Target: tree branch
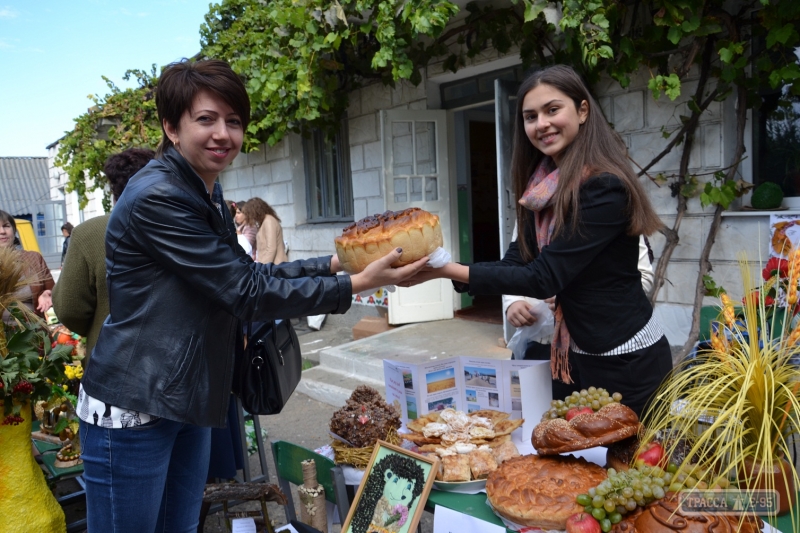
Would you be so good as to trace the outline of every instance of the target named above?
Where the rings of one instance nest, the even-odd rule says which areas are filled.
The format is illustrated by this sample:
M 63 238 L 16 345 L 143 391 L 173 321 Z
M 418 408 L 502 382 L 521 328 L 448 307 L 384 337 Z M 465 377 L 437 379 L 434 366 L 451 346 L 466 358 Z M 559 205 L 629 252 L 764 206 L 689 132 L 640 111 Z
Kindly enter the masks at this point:
M 705 294 L 704 277 L 711 269 L 709 256 L 721 224 L 721 214 L 724 209 L 721 205 L 717 205 L 714 213 L 714 217 L 700 258 L 700 267 L 696 283 L 695 298 L 692 319 L 692 326 L 687 340 L 683 347 L 681 356 L 685 357 L 695 344 L 699 335 L 700 312 Z M 742 85 L 737 85 L 736 115 L 737 119 L 736 146 L 733 157 L 734 161 L 740 160 L 744 153 L 744 135 L 747 116 L 747 89 Z M 731 166 L 724 181 L 732 181 L 735 177 L 738 166 Z

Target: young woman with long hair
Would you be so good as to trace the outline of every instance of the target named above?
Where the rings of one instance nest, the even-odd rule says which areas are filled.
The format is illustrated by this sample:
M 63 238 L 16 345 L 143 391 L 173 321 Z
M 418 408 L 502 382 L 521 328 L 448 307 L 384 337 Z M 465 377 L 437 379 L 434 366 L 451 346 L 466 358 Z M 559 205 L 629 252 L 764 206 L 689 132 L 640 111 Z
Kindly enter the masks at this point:
M 274 209 L 266 202 L 260 198 L 254 197 L 247 201 L 241 208 L 244 218 L 244 225 L 257 228 L 254 250 L 254 260 L 261 263 L 280 263 L 288 261 L 283 236 L 280 218 Z
M 555 297 L 556 331 L 551 346 L 551 368 L 553 377 L 583 388 L 597 386 L 623 395 L 623 402 L 639 414 L 672 366 L 669 346 L 642 287 L 638 265 L 640 236 L 655 233 L 662 225 L 627 160 L 626 148 L 608 124 L 580 76 L 570 67 L 558 65 L 537 71 L 523 82 L 518 93 L 512 167 L 517 199 L 517 218 L 520 234 L 501 261 L 468 265 L 451 263 L 439 269 L 425 269 L 402 285 L 409 286 L 434 278 L 450 278 L 459 292 L 468 291 L 472 294 L 511 294 L 542 299 Z

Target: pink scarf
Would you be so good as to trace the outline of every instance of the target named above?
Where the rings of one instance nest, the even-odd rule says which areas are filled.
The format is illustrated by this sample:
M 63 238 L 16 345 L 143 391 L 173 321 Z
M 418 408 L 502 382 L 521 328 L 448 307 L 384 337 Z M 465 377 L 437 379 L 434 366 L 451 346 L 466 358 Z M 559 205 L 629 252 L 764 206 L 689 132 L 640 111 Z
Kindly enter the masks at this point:
M 524 193 L 519 201 L 520 205 L 534 212 L 534 216 L 537 242 L 540 252 L 549 244 L 555 227 L 556 218 L 552 204 L 552 200 L 558 183 L 559 170 L 551 158 L 545 157 L 539 164 L 530 179 Z M 551 373 L 552 377 L 568 384 L 572 383 L 569 370 L 568 353 L 570 342 L 570 336 L 563 318 L 563 312 L 559 304 L 554 311 L 555 330 L 551 346 Z M 522 235 L 524 230 L 520 228 L 518 233 Z

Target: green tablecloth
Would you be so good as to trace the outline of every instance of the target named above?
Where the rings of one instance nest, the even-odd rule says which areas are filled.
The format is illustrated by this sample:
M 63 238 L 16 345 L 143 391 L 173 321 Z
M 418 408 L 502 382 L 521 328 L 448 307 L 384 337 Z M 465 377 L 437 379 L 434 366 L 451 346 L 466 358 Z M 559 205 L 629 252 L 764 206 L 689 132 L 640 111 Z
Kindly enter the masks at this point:
M 497 525 L 503 526 L 503 522 L 496 516 L 486 502 L 486 495 L 482 493 L 474 495 L 444 492 L 433 489 L 431 492 L 426 503 L 426 507 L 429 511 L 433 511 L 435 506 L 439 505 Z M 786 515 L 772 520 L 772 524 L 776 527 L 783 533 L 792 533 L 791 514 Z

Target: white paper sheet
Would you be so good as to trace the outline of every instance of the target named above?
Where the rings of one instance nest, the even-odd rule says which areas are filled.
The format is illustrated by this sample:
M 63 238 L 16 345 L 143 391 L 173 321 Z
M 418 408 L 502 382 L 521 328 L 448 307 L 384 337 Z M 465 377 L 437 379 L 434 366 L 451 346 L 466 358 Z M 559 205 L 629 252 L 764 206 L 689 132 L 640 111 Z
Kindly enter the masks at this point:
M 505 533 L 505 528 L 490 523 L 438 505 L 435 508 L 434 516 L 433 533 Z
M 236 518 L 231 521 L 232 533 L 257 533 L 256 525 L 254 519 L 250 517 L 251 518 Z
M 536 364 L 518 370 L 519 374 L 522 402 L 522 415 L 525 421 L 522 428 L 523 440 L 530 442 L 533 429 L 539 422 L 543 413 L 549 409 L 552 396 L 552 382 L 550 365 L 549 361 L 531 361 Z

